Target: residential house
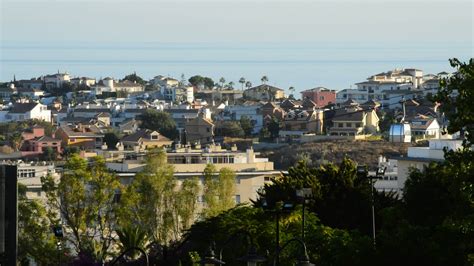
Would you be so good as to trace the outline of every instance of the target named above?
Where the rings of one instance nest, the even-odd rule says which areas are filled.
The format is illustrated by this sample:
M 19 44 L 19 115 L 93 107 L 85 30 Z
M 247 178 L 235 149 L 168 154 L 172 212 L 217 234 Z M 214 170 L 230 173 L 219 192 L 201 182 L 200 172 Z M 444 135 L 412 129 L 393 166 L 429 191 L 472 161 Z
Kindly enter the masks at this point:
M 40 89 L 30 88 L 18 88 L 17 91 L 18 95 L 22 97 L 27 97 L 33 99 L 39 99 L 39 98 L 44 96 L 44 91 Z
M 258 86 L 250 88 L 244 91 L 244 96 L 248 99 L 260 101 L 271 101 L 283 99 L 285 98 L 285 94 L 283 89 L 265 84 L 263 84 Z
M 120 92 L 128 94 L 138 93 L 144 91 L 144 86 L 138 83 L 126 80 L 118 82 L 109 77 L 99 81 L 97 84 L 91 85 L 91 94 L 96 95 L 100 95 L 114 93 Z
M 5 87 L 0 87 L 0 98 L 6 101 L 9 101 L 11 98 L 11 96 L 17 93 L 17 89 L 13 83 L 12 83 Z
M 57 74 L 47 75 L 43 77 L 43 80 L 45 85 L 47 89 L 60 88 L 66 83 L 69 83 L 70 81 L 70 75 L 67 73 L 60 73 L 58 72 Z
M 332 118 L 332 125 L 329 129 L 329 134 L 336 136 L 353 136 L 367 134 L 373 134 L 379 131 L 379 119 L 377 115 L 375 110 L 365 110 L 359 107 L 354 107 L 350 108 L 343 108 L 335 110 L 335 112 Z
M 306 90 L 301 92 L 302 96 L 302 99 L 309 99 L 311 100 L 320 108 L 324 107 L 330 104 L 335 104 L 336 102 L 336 92 L 335 90 L 331 90 L 323 87 L 317 87 L 315 88 Z
M 214 143 L 214 130 L 215 126 L 211 119 L 207 118 L 201 112 L 199 116 L 186 122 L 185 129 L 186 142 L 193 144 L 199 143 L 204 144 Z
M 46 136 L 45 133 L 44 128 L 40 126 L 35 126 L 27 130 L 22 133 L 22 137 L 23 141 L 20 149 L 23 157 L 30 157 L 35 156 L 42 155 L 45 149 L 50 148 L 54 151 L 59 154 L 61 150 L 61 140 L 53 137 Z
M 157 148 L 166 147 L 171 145 L 173 141 L 162 135 L 159 132 L 146 129 L 141 129 L 130 135 L 123 137 L 121 141 L 125 149 L 132 150 L 138 152 L 142 152 L 149 149 Z
M 416 140 L 423 139 L 436 139 L 440 137 L 440 126 L 436 118 L 420 117 L 408 121 L 410 122 L 410 125 L 412 137 Z
M 270 117 L 270 118 L 274 117 L 278 119 L 278 120 L 282 120 L 284 115 L 284 110 L 278 106 L 274 103 L 270 101 L 269 101 L 260 108 L 262 116 L 265 117 Z
M 85 86 L 89 87 L 94 85 L 96 84 L 96 80 L 95 78 L 83 77 L 77 77 L 70 80 L 71 83 L 78 87 L 81 86 Z
M 124 134 L 130 135 L 134 133 L 138 130 L 139 126 L 139 125 L 138 121 L 133 118 L 130 118 L 125 120 L 118 125 L 119 132 L 123 133 Z
M 43 120 L 44 121 L 51 122 L 51 110 L 48 110 L 47 106 L 40 103 L 34 102 L 17 102 L 12 105 L 11 109 L 4 114 L 4 119 L 0 121 L 23 121 L 33 119 Z
M 244 117 L 249 118 L 253 125 L 253 134 L 258 134 L 261 130 L 263 126 L 263 116 L 261 110 L 262 104 L 258 103 L 251 103 L 245 104 L 238 105 L 233 105 L 225 106 L 224 110 L 220 113 L 216 120 L 227 121 L 240 121 Z
M 69 146 L 73 146 L 78 147 L 84 150 L 102 149 L 104 135 L 97 126 L 93 125 L 85 125 L 79 124 L 77 125 L 62 125 L 56 130 L 55 136 L 61 139 L 63 147 Z
M 27 89 L 35 89 L 39 90 L 43 89 L 43 87 L 44 81 L 40 79 L 32 79 L 28 80 L 21 80 L 17 81 L 18 87 L 24 88 Z
M 280 138 L 291 139 L 298 138 L 305 134 L 322 134 L 323 130 L 323 111 L 315 109 L 313 110 L 297 109 L 286 112 L 282 121 L 282 128 L 279 133 Z

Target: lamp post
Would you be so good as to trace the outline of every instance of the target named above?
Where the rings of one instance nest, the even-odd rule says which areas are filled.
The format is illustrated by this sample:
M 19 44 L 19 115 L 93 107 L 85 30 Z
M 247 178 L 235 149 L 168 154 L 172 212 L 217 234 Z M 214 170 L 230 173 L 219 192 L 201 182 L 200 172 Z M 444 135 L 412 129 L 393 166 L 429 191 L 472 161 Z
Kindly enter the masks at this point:
M 302 200 L 302 228 L 301 237 L 302 241 L 304 241 L 305 235 L 305 209 L 307 201 L 312 197 L 312 189 L 310 188 L 304 188 L 296 190 L 296 197 Z
M 279 252 L 280 248 L 279 225 L 280 214 L 286 212 L 290 212 L 294 209 L 294 205 L 293 203 L 289 201 L 285 202 L 280 201 L 275 203 L 274 209 L 271 209 L 265 198 L 263 201 L 263 206 L 262 204 L 263 209 L 273 212 L 275 214 L 276 230 L 275 252 L 275 265 L 279 265 Z
M 210 245 L 203 259 L 201 259 L 198 263 L 202 266 L 207 266 L 224 265 L 225 263 L 225 262 L 216 258 L 214 250 L 212 247 L 212 245 Z
M 307 249 L 304 241 L 298 238 L 293 238 L 289 240 L 284 244 L 282 246 L 278 251 L 278 253 L 275 258 L 274 263 L 275 266 L 278 266 L 276 259 L 279 255 L 290 243 L 295 242 L 299 243 L 302 248 L 302 255 L 298 260 L 296 264 L 296 266 L 313 266 L 315 265 L 310 262 L 307 252 Z
M 376 246 L 376 231 L 375 214 L 374 193 L 374 186 L 375 180 L 380 179 L 384 176 L 386 169 L 387 168 L 382 166 L 377 168 L 375 176 L 373 175 L 369 175 L 368 173 L 367 166 L 363 165 L 359 165 L 361 166 L 357 166 L 357 174 L 362 177 L 368 179 L 369 181 L 371 192 L 371 201 L 372 223 L 372 232 L 374 249 Z

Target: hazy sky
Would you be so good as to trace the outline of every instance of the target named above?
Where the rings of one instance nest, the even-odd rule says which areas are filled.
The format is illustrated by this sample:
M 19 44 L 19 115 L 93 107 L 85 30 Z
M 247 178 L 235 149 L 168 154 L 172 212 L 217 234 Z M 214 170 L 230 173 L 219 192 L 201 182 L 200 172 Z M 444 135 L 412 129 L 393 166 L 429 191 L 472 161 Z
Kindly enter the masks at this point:
M 110 76 L 118 78 L 135 71 L 147 79 L 159 74 L 167 74 L 177 77 L 182 73 L 188 76 L 196 74 L 208 75 L 217 80 L 222 77 L 235 82 L 243 76 L 258 84 L 262 75 L 269 75 L 271 84 L 287 88 L 294 85 L 298 90 L 314 86 L 326 86 L 337 89 L 346 88 L 372 74 L 398 67 L 416 67 L 431 73 L 450 70 L 448 58 L 457 57 L 464 60 L 474 56 L 474 35 L 473 30 L 474 0 L 402 0 L 396 1 L 374 0 L 365 1 L 355 0 L 306 1 L 234 0 L 205 1 L 195 0 L 154 1 L 87 0 L 0 0 L 0 80 L 9 80 L 13 77 L 28 78 L 58 71 L 68 71 L 74 75 L 88 75 L 93 77 Z
M 421 0 L 415 1 L 343 1 L 339 0 L 325 1 L 267 1 L 263 0 L 243 1 L 232 0 L 210 1 L 189 0 L 161 1 L 122 1 L 110 0 L 92 1 L 70 0 L 55 1 L 41 0 L 32 1 L 12 0 L 1 0 L 1 41 L 53 42 L 58 41 L 82 41 L 101 42 L 105 41 L 148 42 L 284 42 L 411 42 L 415 41 L 473 43 L 473 1 L 448 0 L 444 1 L 433 1 Z

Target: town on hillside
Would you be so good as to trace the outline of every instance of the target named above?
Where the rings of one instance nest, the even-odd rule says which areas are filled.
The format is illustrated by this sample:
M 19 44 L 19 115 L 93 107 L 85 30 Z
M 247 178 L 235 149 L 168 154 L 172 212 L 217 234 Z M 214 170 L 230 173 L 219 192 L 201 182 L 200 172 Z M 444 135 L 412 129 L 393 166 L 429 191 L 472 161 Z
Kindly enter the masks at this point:
M 14 77 L 12 81 L 0 83 L 0 160 L 3 173 L 14 172 L 25 199 L 43 203 L 50 207 L 55 205 L 60 213 L 56 236 L 71 235 L 70 242 L 58 242 L 57 250 L 69 250 L 69 254 L 59 252 L 59 261 L 79 257 L 84 247 L 75 246 L 82 242 L 78 232 L 89 232 L 90 228 L 74 227 L 67 210 L 75 208 L 72 202 L 83 198 L 84 194 L 77 193 L 79 185 L 70 180 L 85 180 L 82 189 L 110 188 L 112 202 L 130 203 L 132 207 L 113 214 L 144 226 L 156 222 L 160 227 L 153 239 L 170 247 L 187 237 L 192 241 L 193 231 L 187 231 L 194 222 L 221 214 L 237 205 L 256 204 L 265 207 L 268 202 L 262 202 L 265 189 L 283 176 L 298 176 L 299 167 L 341 164 L 341 169 L 352 162 L 365 167 L 365 176 L 377 176 L 374 185 L 377 192 L 397 198 L 403 196 L 405 185 L 413 169 L 423 170 L 433 162 L 445 161 L 445 151 L 462 149 L 464 137 L 463 131 L 448 134 L 444 132 L 450 121 L 440 109 L 440 103 L 433 98 L 442 87 L 442 82 L 457 73 L 424 73 L 421 69 L 405 68 L 376 73 L 346 89 L 338 90 L 322 87 L 308 88 L 296 93 L 296 88 L 281 88 L 271 85 L 271 77 L 263 76 L 257 85 L 243 77 L 236 83 L 222 79 L 215 81 L 208 77 L 196 75 L 186 79 L 159 75 L 147 81 L 134 72 L 120 79 L 108 77 L 99 79 L 60 72 L 29 79 Z M 113 241 L 122 241 L 126 231 L 106 232 L 89 224 L 104 235 L 90 237 L 104 244 L 96 258 L 110 262 L 120 248 Z M 146 202 L 154 202 L 165 211 L 154 221 L 148 216 L 133 215 L 147 212 Z M 106 223 L 110 219 L 105 202 L 96 209 Z M 66 188 L 59 184 L 76 188 L 61 196 L 60 191 Z M 39 257 L 24 257 L 31 262 L 38 262 Z M 162 247 L 152 246 L 151 250 L 167 251 Z M 148 191 L 146 197 L 136 191 Z

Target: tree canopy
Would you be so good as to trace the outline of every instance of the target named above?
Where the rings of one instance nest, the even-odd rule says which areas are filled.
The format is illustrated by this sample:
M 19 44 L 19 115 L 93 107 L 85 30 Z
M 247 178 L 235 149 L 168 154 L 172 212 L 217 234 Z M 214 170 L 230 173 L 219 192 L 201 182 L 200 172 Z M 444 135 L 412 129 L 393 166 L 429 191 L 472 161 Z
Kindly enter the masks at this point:
M 127 75 L 121 80 L 123 81 L 127 80 L 130 81 L 135 82 L 142 85 L 146 85 L 147 82 L 141 77 L 136 74 L 137 73 L 133 73 L 128 75 Z
M 212 79 L 208 77 L 204 77 L 199 75 L 197 75 L 190 77 L 188 80 L 190 84 L 197 87 L 202 86 L 204 86 L 204 88 L 211 89 L 213 88 L 215 84 L 213 80 Z
M 141 122 L 141 127 L 146 129 L 155 130 L 159 132 L 165 136 L 173 140 L 179 135 L 176 128 L 176 124 L 174 120 L 169 113 L 164 112 L 153 109 L 147 109 L 139 118 Z

